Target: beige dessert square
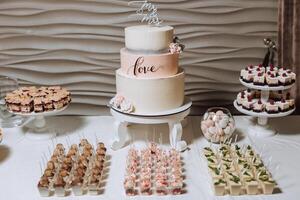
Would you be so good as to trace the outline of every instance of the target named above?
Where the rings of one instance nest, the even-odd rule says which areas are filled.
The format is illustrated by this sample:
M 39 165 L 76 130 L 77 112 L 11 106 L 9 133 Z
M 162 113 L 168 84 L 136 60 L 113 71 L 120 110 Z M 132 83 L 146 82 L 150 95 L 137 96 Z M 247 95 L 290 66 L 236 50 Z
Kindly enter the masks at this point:
M 226 187 L 226 181 L 223 179 L 213 179 L 213 183 L 215 194 L 215 195 L 220 196 L 225 195 Z

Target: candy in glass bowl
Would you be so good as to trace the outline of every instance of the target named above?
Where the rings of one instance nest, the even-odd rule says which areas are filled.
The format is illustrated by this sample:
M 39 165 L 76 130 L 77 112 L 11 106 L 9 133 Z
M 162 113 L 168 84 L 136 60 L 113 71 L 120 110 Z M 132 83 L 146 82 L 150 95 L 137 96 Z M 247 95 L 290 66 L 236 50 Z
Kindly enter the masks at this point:
M 201 123 L 201 129 L 203 133 L 207 140 L 214 143 L 218 143 L 223 142 L 227 139 L 231 137 L 235 129 L 235 122 L 229 110 L 225 108 L 219 107 L 213 107 L 208 109 L 204 115 L 202 120 Z

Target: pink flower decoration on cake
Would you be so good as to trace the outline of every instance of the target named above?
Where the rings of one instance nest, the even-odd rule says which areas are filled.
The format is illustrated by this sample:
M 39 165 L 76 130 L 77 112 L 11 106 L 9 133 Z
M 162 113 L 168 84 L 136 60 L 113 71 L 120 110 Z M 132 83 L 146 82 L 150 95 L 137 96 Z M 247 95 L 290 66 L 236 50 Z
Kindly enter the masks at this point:
M 110 104 L 114 107 L 121 110 L 123 112 L 130 113 L 134 111 L 134 108 L 131 102 L 125 99 L 125 97 L 121 95 L 117 94 L 114 98 L 111 99 Z
M 182 48 L 179 43 L 170 43 L 169 48 L 170 53 L 174 54 L 175 53 L 182 53 Z

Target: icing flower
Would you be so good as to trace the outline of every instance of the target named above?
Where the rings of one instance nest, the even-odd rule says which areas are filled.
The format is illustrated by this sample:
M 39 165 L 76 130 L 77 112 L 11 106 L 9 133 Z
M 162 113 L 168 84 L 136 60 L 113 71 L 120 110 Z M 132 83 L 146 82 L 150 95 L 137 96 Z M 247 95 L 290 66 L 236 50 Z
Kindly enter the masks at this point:
M 114 98 L 111 99 L 110 104 L 114 107 L 121 110 L 121 111 L 126 113 L 130 113 L 134 111 L 134 108 L 131 102 L 125 99 L 125 97 L 121 95 L 117 94 Z
M 182 53 L 182 49 L 183 50 L 179 43 L 170 43 L 169 47 L 170 53 L 174 54 L 175 53 Z
M 184 51 L 185 45 L 181 44 L 179 39 L 178 37 L 174 37 L 172 44 L 171 42 L 169 46 L 169 51 L 172 53 L 182 53 L 183 49 Z
M 117 108 L 120 107 L 121 104 L 124 99 L 124 97 L 120 95 L 117 94 L 110 102 L 110 104 Z

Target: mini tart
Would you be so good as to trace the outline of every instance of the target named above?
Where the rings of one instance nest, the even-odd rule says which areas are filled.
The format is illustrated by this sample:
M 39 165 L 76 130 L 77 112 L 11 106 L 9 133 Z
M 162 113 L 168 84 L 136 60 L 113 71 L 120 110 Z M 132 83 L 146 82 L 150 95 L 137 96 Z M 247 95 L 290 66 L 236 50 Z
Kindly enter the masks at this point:
M 253 109 L 251 109 L 255 112 L 263 112 L 265 107 L 265 105 L 259 100 L 253 104 Z
M 292 83 L 294 83 L 296 79 L 296 74 L 290 70 L 287 70 L 286 72 L 288 76 L 292 79 Z
M 284 86 L 292 84 L 292 78 L 285 73 L 282 74 L 278 77 L 279 81 L 280 84 Z
M 261 85 L 261 86 L 265 85 L 265 74 L 262 72 L 260 72 L 254 76 L 253 83 L 255 85 Z
M 244 79 L 245 75 L 246 75 L 248 70 L 244 69 L 242 69 L 240 73 L 240 78 L 243 79 Z
M 278 77 L 275 76 L 277 75 L 271 74 L 269 75 L 267 75 L 266 78 L 266 82 L 268 85 L 272 87 L 273 86 L 279 86 L 279 81 Z
M 285 112 L 290 110 L 290 106 L 289 102 L 283 99 L 281 101 L 277 101 L 276 103 L 278 106 L 279 111 L 281 112 Z
M 243 102 L 242 107 L 247 110 L 251 110 L 255 102 L 256 101 L 252 99 L 252 96 L 251 98 L 249 95 L 247 100 Z
M 240 107 L 243 103 L 243 102 L 247 100 L 247 99 L 244 92 L 240 92 L 237 96 L 237 103 Z
M 253 81 L 255 74 L 251 71 L 247 71 L 244 76 L 243 80 L 245 80 L 243 81 L 249 83 L 253 82 Z
M 272 114 L 278 113 L 279 111 L 278 105 L 272 100 L 271 99 L 268 103 L 267 101 L 265 108 L 267 113 Z
M 279 70 L 279 68 L 272 65 L 266 67 L 266 71 L 269 71 L 277 73 Z

